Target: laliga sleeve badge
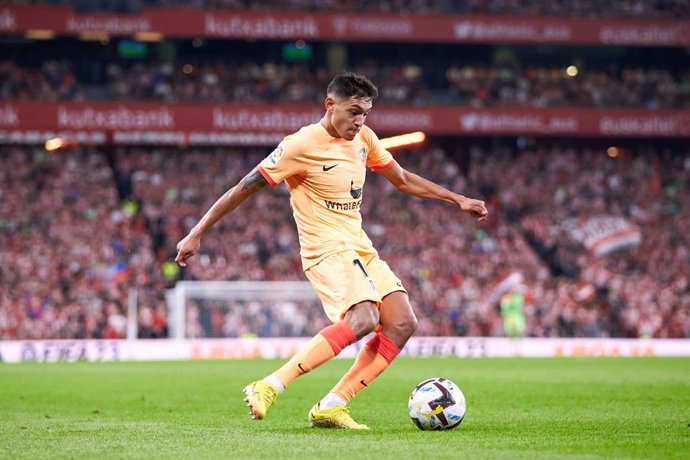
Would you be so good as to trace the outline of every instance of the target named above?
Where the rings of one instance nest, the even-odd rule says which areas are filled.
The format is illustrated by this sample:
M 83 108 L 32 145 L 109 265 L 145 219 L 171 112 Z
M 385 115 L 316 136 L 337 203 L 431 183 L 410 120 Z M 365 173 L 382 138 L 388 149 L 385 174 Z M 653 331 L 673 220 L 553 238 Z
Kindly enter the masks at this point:
M 268 157 L 268 158 L 272 165 L 276 165 L 283 157 L 285 153 L 285 148 L 283 144 L 281 142 L 276 148 Z

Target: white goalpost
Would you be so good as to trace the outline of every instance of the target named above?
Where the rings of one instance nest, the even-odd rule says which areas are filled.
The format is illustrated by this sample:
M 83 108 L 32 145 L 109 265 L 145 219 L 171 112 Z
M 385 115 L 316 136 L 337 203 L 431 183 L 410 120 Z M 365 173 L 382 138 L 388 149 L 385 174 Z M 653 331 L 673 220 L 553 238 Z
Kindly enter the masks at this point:
M 207 330 L 210 324 L 217 325 L 219 320 L 231 323 L 235 317 L 241 317 L 249 308 L 254 315 L 274 311 L 289 321 L 300 322 L 304 312 L 321 303 L 310 283 L 301 281 L 179 281 L 166 295 L 169 308 L 168 322 L 169 330 L 169 337 L 174 339 L 199 338 L 198 331 L 189 330 L 201 327 L 205 337 L 215 337 Z M 313 311 L 320 312 L 320 308 Z

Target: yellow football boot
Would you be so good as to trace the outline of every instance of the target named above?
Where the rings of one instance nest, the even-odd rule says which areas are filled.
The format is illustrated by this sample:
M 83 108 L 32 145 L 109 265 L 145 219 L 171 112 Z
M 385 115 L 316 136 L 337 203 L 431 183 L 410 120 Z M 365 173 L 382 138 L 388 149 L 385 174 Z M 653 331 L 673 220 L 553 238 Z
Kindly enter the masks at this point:
M 309 417 L 310 426 L 314 427 L 337 428 L 344 429 L 367 430 L 369 429 L 367 425 L 356 423 L 349 414 L 349 410 L 344 406 L 340 406 L 329 409 L 320 410 L 320 403 L 315 404 L 309 412 Z
M 243 390 L 246 396 L 244 400 L 249 408 L 252 418 L 260 420 L 264 418 L 269 408 L 275 401 L 278 395 L 278 390 L 271 384 L 263 380 L 259 380 L 248 385 Z

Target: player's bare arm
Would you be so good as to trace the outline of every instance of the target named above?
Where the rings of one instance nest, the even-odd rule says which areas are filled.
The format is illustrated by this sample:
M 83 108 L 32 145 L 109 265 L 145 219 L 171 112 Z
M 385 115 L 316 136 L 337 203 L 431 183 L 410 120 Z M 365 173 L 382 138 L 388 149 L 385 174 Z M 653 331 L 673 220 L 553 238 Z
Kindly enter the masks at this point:
M 384 170 L 378 172 L 394 185 L 397 190 L 417 197 L 433 199 L 450 202 L 456 204 L 465 212 L 480 221 L 485 220 L 488 214 L 484 201 L 470 198 L 454 193 L 435 183 L 406 170 L 396 163 L 392 168 Z
M 257 166 L 236 185 L 230 189 L 217 200 L 195 226 L 191 230 L 187 236 L 177 244 L 177 254 L 175 261 L 180 267 L 186 267 L 186 260 L 196 254 L 199 250 L 201 237 L 221 218 L 232 211 L 253 194 L 265 188 L 268 184 L 266 180 L 259 171 Z

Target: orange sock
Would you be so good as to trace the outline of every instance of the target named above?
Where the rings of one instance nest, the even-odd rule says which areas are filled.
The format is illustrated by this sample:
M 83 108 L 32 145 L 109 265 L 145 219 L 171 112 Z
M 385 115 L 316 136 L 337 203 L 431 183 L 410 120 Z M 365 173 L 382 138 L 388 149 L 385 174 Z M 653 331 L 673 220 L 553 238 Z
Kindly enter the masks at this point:
M 307 373 L 328 361 L 340 353 L 342 349 L 355 342 L 357 339 L 354 333 L 347 324 L 342 321 L 325 328 L 318 333 L 310 342 L 278 370 L 274 373 L 285 387 L 298 377 L 303 374 Z
M 336 385 L 331 392 L 336 394 L 348 402 L 359 392 L 366 387 L 380 375 L 397 356 L 400 352 L 397 346 L 389 339 L 379 332 L 362 349 L 358 354 L 354 364 Z

